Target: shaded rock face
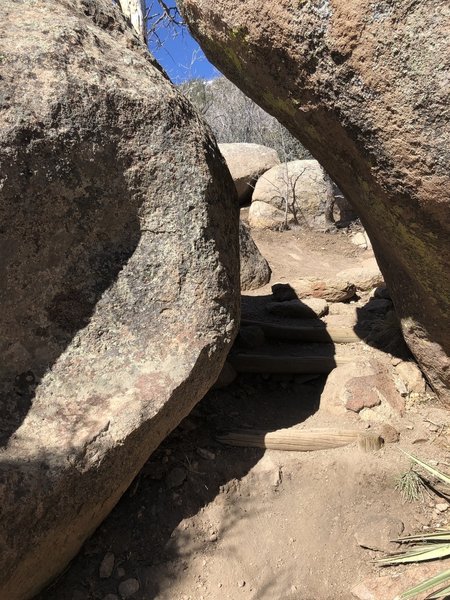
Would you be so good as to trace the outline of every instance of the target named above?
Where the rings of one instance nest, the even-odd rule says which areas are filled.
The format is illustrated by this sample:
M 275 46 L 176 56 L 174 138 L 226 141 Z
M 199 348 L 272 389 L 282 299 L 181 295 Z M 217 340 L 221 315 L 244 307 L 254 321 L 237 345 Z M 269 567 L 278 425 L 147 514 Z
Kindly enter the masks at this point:
M 234 184 L 214 140 L 189 103 L 179 95 L 131 31 L 117 7 L 107 0 L 68 0 L 25 3 L 4 0 L 0 30 L 0 234 L 1 258 L 0 333 L 1 370 L 0 399 L 0 599 L 28 599 L 66 565 L 86 538 L 114 506 L 150 454 L 216 380 L 235 332 L 239 295 L 238 210 Z
M 223 143 L 218 145 L 221 152 L 225 159 L 235 184 L 240 204 L 243 204 L 251 199 L 253 189 L 259 177 L 264 173 L 280 162 L 277 151 L 262 145 L 251 143 Z
M 239 236 L 240 252 L 240 272 L 241 290 L 248 290 L 257 289 L 267 284 L 270 280 L 271 274 L 271 270 L 267 261 L 261 254 L 252 237 L 249 229 L 244 223 L 240 222 Z
M 448 89 L 450 9 L 446 0 L 383 2 L 332 0 L 328 2 L 283 0 L 279 2 L 247 0 L 237 3 L 230 0 L 215 0 L 213 7 L 208 0 L 181 0 L 182 12 L 210 60 L 249 96 L 278 119 L 312 152 L 356 209 L 371 239 L 376 256 L 400 317 L 405 338 L 433 387 L 446 401 L 450 403 L 450 279 L 447 274 L 450 261 L 450 154 L 448 112 Z

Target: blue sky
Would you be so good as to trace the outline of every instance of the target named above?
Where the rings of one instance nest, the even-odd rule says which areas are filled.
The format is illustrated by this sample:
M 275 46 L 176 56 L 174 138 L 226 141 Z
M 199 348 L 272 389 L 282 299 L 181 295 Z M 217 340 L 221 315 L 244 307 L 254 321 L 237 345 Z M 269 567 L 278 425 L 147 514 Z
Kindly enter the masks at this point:
M 149 47 L 155 57 L 165 70 L 174 83 L 180 83 L 189 79 L 196 78 L 210 79 L 221 75 L 207 60 L 197 43 L 192 37 L 186 27 L 166 28 L 160 26 L 158 29 L 158 34 L 161 44 L 157 41 L 155 37 L 149 39 Z M 152 15 L 161 14 L 161 7 L 156 0 L 146 0 L 147 6 Z M 165 3 L 170 7 L 176 7 L 175 0 L 169 0 Z

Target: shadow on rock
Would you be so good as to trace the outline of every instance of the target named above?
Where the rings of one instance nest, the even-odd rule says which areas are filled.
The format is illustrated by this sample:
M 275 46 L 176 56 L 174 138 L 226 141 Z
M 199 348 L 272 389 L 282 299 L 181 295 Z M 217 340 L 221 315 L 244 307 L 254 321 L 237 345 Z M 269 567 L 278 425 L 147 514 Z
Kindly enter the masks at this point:
M 62 138 L 60 152 L 55 149 L 56 139 L 50 149 L 39 139 L 40 151 L 27 158 L 29 167 L 18 184 L 15 176 L 7 177 L 2 194 L 2 222 L 8 224 L 1 235 L 2 250 L 3 292 L 1 297 L 0 328 L 2 362 L 0 388 L 0 446 L 5 446 L 9 439 L 20 426 L 32 405 L 35 391 L 42 379 L 77 335 L 88 323 L 102 294 L 109 288 L 136 248 L 140 235 L 137 211 L 130 200 L 128 186 L 123 177 L 124 168 L 117 167 L 116 148 L 103 148 L 104 162 L 93 162 L 89 153 L 75 147 L 66 147 Z M 39 174 L 48 171 L 48 164 L 54 164 L 55 173 L 65 164 L 71 164 L 71 175 L 64 188 L 60 177 L 55 176 L 53 184 Z M 34 201 L 16 202 L 21 186 L 28 186 L 28 197 Z M 85 189 L 76 193 L 83 178 Z M 24 147 L 19 149 L 19 154 L 27 152 Z M 59 161 L 52 160 L 55 155 L 59 155 Z M 94 185 L 101 180 L 103 186 Z

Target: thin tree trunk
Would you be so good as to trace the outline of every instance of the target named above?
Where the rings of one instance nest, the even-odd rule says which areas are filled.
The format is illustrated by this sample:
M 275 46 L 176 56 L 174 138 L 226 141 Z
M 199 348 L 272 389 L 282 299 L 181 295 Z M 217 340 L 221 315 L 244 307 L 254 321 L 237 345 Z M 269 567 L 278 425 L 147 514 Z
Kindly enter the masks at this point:
M 323 168 L 322 169 L 324 176 L 326 192 L 325 209 L 325 225 L 330 226 L 335 226 L 335 221 L 333 213 L 335 203 L 335 199 L 332 180 Z
M 124 14 L 130 21 L 134 29 L 140 38 L 146 43 L 147 39 L 146 32 L 146 27 L 144 15 L 145 15 L 145 0 L 118 0 Z

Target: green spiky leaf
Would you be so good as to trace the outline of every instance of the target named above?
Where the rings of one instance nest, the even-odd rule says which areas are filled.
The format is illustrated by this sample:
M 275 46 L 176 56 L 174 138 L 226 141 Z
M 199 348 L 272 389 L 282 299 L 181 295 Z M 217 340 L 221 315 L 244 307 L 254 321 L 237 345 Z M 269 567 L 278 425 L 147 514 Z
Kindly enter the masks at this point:
M 438 541 L 442 543 L 445 542 L 450 542 L 450 530 L 446 529 L 439 529 L 439 528 L 434 531 L 429 533 L 419 534 L 402 537 L 393 541 L 400 543 L 421 542 L 421 541 L 428 542 Z
M 446 587 L 440 589 L 435 592 L 430 596 L 428 596 L 428 600 L 439 600 L 437 599 L 447 598 L 450 594 L 450 586 L 444 586 Z
M 412 455 L 407 452 L 403 451 L 411 460 L 420 466 L 439 479 L 445 484 L 450 485 L 450 476 L 444 473 L 433 467 L 427 463 Z
M 412 548 L 406 552 L 381 559 L 378 562 L 383 565 L 398 564 L 418 562 L 444 558 L 450 556 L 450 544 L 436 544 L 428 546 L 418 546 Z
M 404 592 L 399 596 L 399 600 L 409 600 L 422 593 L 427 592 L 440 585 L 447 584 L 450 580 L 450 568 L 424 581 Z M 429 596 L 429 600 L 435 599 L 444 598 L 447 593 L 448 586 L 438 591 L 433 592 L 433 596 Z

